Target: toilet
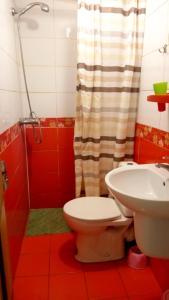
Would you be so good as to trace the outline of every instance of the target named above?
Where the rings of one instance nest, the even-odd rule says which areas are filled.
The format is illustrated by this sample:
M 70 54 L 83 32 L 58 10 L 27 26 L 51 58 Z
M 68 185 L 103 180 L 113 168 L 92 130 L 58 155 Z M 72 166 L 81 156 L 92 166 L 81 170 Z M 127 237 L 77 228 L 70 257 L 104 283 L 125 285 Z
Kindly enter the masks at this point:
M 68 225 L 76 234 L 76 241 L 77 253 L 75 257 L 78 261 L 86 263 L 93 262 L 102 262 L 120 259 L 125 256 L 125 240 L 131 240 L 131 232 L 133 228 L 132 223 L 133 223 L 132 212 L 125 207 L 120 205 L 120 203 L 111 198 L 99 197 L 82 197 L 71 200 L 63 206 L 64 217 Z

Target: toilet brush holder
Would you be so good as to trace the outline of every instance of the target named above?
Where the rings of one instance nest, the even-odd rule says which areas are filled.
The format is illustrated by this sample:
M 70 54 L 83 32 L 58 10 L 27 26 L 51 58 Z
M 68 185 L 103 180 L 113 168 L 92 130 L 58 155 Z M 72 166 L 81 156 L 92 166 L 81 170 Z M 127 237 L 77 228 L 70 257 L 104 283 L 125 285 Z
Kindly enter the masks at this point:
M 143 269 L 147 266 L 148 262 L 148 257 L 142 253 L 138 247 L 136 246 L 134 246 L 130 248 L 128 255 L 128 260 L 127 258 L 128 266 L 130 266 L 131 268 L 138 269 Z

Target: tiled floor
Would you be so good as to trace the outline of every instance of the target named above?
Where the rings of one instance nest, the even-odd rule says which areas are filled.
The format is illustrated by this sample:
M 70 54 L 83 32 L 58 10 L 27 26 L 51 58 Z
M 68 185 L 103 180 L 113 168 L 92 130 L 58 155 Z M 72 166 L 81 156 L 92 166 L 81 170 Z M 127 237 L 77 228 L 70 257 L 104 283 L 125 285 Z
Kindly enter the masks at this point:
M 74 237 L 72 233 L 65 233 L 63 234 L 48 235 L 33 237 L 26 237 L 24 240 L 15 280 L 14 285 L 13 300 L 128 300 L 159 300 L 162 292 L 149 267 L 143 270 L 136 270 L 128 267 L 125 260 L 115 262 L 88 264 L 83 264 L 74 260 L 75 246 Z

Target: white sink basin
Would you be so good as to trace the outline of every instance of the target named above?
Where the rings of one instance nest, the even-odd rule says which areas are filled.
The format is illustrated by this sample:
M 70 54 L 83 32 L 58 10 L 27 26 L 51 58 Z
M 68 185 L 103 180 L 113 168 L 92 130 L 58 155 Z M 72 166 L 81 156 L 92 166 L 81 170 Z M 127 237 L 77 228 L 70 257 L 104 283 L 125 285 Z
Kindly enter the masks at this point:
M 105 180 L 107 186 L 111 194 L 117 198 L 121 203 L 134 212 L 134 221 L 136 240 L 139 247 L 146 255 L 165 258 L 169 258 L 169 171 L 163 168 L 159 168 L 154 164 L 146 164 L 144 165 L 137 165 L 120 167 L 111 171 L 106 175 Z

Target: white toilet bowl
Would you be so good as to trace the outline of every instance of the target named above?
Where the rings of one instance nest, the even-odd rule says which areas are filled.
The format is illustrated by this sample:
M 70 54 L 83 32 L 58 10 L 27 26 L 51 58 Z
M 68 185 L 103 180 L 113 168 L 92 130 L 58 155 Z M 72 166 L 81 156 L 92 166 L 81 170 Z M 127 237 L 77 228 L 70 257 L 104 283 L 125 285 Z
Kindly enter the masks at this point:
M 72 230 L 73 230 L 77 233 L 76 239 L 77 253 L 75 257 L 78 261 L 85 262 L 100 262 L 120 259 L 125 256 L 124 246 L 124 242 L 127 235 L 129 225 L 132 223 L 133 219 L 130 217 L 125 217 L 119 207 L 116 203 L 112 198 L 94 197 L 84 197 L 80 198 L 74 199 L 65 204 L 63 208 L 65 220 Z

